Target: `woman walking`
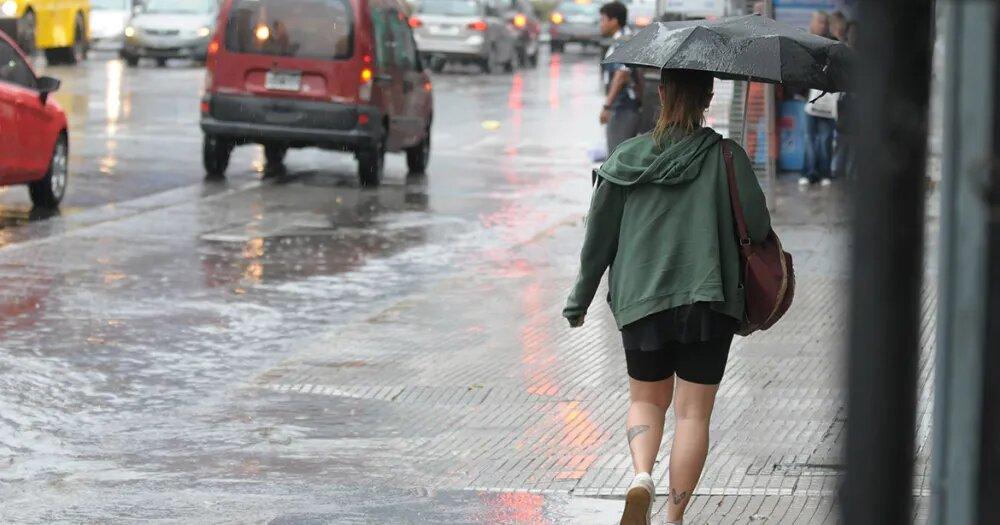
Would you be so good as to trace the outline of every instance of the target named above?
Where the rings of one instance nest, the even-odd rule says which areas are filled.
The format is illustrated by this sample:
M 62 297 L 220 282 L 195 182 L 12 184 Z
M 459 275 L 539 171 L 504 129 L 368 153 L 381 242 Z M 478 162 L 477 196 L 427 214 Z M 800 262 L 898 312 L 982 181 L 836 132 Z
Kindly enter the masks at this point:
M 727 148 L 732 155 L 740 197 L 753 243 L 763 241 L 771 226 L 763 194 L 744 150 L 704 125 L 704 113 L 712 99 L 713 77 L 708 72 L 663 69 L 659 89 L 662 111 L 654 131 L 624 142 L 598 171 L 581 257 L 581 269 L 563 314 L 574 328 L 582 325 L 605 270 L 609 268 L 609 303 L 622 337 L 631 396 L 625 428 L 635 475 L 627 496 L 621 524 L 648 524 L 656 489 L 651 474 L 661 443 L 666 412 L 673 403 L 676 427 L 670 452 L 667 523 L 682 524 L 685 509 L 701 475 L 709 447 L 709 422 L 733 337 L 745 312 L 740 263 L 723 152 Z

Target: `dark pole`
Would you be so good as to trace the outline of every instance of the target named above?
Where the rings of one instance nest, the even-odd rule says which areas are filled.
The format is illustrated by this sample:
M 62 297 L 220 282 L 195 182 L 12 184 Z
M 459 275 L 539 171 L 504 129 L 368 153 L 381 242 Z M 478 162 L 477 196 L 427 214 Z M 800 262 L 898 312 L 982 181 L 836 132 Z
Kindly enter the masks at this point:
M 859 57 L 861 61 L 856 85 L 859 96 L 860 134 L 854 208 L 848 380 L 848 424 L 845 473 L 842 489 L 843 522 L 853 525 L 910 523 L 912 519 L 912 480 L 920 297 L 923 265 L 924 197 L 932 41 L 933 2 L 929 0 L 866 0 L 859 5 Z
M 984 347 L 982 432 L 979 483 L 979 495 L 978 523 L 1000 523 L 1000 384 L 997 380 L 1000 376 L 1000 105 L 996 105 L 993 112 L 993 149 L 992 169 L 989 178 L 989 208 L 988 237 L 987 280 L 989 289 L 987 295 L 985 343 Z M 994 89 L 1000 89 L 1000 57 L 994 57 Z M 993 27 L 1000 27 L 1000 9 L 997 9 Z

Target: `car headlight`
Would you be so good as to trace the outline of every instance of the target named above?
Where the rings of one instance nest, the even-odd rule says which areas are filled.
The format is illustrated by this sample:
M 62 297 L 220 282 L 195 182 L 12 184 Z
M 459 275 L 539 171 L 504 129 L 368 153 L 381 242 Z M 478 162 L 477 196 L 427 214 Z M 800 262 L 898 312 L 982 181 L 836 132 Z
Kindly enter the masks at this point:
M 13 0 L 4 0 L 0 5 L 0 15 L 7 17 L 15 17 L 17 13 L 17 3 Z
M 202 27 L 197 30 L 197 35 L 200 37 L 208 37 L 211 33 L 211 28 L 204 26 L 206 27 Z
M 124 28 L 124 33 L 126 37 L 134 37 L 136 34 L 136 29 L 132 26 L 128 26 Z

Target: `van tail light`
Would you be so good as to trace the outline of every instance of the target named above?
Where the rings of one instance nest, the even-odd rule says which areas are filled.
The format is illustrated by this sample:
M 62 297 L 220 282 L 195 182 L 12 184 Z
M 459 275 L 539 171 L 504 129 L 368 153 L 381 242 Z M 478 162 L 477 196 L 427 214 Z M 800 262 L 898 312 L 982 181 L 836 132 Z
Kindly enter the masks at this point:
M 514 17 L 513 21 L 513 25 L 519 29 L 523 29 L 527 24 L 527 19 L 525 15 L 519 13 Z
M 564 21 L 564 17 L 561 13 L 557 12 L 553 12 L 550 18 L 552 23 L 558 25 L 563 23 Z
M 468 29 L 481 32 L 485 32 L 488 28 L 487 22 L 481 20 L 470 23 L 468 26 Z
M 410 27 L 414 29 L 419 28 L 423 26 L 423 23 L 421 19 L 415 16 L 410 18 L 409 18 L 408 22 Z
M 205 95 L 202 99 L 200 103 L 200 111 L 202 115 L 208 115 L 211 110 L 211 106 L 209 97 Z
M 359 98 L 362 102 L 367 102 L 371 100 L 374 75 L 373 70 L 368 65 L 362 68 L 360 75 Z
M 210 42 L 207 47 L 206 62 L 206 67 L 210 67 L 214 66 L 217 59 L 217 56 L 221 46 L 220 36 L 217 34 Z

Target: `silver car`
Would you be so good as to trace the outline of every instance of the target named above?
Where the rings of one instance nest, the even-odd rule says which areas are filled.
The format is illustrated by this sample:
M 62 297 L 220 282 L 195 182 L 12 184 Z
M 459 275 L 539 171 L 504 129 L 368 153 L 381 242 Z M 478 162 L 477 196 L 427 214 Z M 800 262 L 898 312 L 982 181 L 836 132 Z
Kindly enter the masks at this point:
M 577 43 L 595 46 L 602 46 L 604 41 L 600 31 L 600 4 L 594 2 L 569 0 L 561 2 L 550 15 L 550 27 L 551 49 L 555 52 L 562 52 L 567 43 Z
M 519 34 L 498 3 L 488 0 L 422 0 L 410 20 L 418 49 L 433 71 L 441 71 L 448 61 L 478 64 L 486 73 L 496 72 L 501 66 L 508 72 L 512 71 L 517 60 L 517 39 Z
M 91 0 L 90 28 L 90 49 L 121 51 L 124 45 L 124 30 L 134 10 L 138 8 L 134 0 Z
M 122 58 L 131 66 L 136 66 L 141 58 L 153 58 L 161 68 L 170 58 L 189 58 L 199 61 L 205 61 L 208 45 L 214 33 L 218 8 L 218 0 L 147 0 L 139 11 L 133 16 L 125 30 L 125 45 L 121 53 Z

